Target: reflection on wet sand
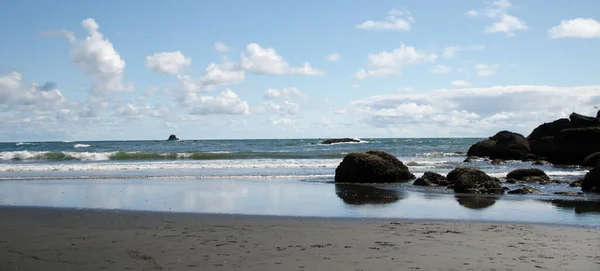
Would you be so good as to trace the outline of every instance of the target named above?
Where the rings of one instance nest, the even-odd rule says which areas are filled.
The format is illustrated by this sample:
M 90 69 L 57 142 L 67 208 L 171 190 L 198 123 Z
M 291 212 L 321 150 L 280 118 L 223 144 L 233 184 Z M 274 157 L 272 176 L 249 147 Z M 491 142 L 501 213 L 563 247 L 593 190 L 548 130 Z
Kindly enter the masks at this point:
M 499 198 L 498 196 L 488 195 L 455 195 L 455 198 L 460 205 L 470 209 L 484 209 L 489 207 L 495 204 L 495 203 Z
M 357 205 L 366 204 L 381 204 L 392 203 L 400 200 L 406 197 L 401 193 L 403 192 L 392 190 L 379 188 L 374 186 L 367 185 L 347 184 L 335 184 L 336 195 L 341 199 L 347 204 Z
M 576 214 L 591 213 L 600 213 L 600 202 L 586 201 L 562 200 L 564 199 L 554 199 L 549 202 L 555 206 L 563 209 L 574 210 Z

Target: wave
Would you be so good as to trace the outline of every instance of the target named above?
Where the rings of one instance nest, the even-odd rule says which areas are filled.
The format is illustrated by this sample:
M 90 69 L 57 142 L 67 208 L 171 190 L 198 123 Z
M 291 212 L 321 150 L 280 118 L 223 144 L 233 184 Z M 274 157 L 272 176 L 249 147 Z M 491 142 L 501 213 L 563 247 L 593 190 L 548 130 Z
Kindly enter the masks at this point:
M 36 145 L 35 143 L 25 142 L 19 142 L 15 144 L 16 146 L 29 145 Z
M 92 145 L 84 144 L 76 144 L 75 143 L 74 148 L 84 148 L 89 147 Z
M 233 163 L 227 160 L 219 161 L 215 160 L 209 161 L 182 161 L 177 163 L 165 162 L 132 162 L 128 163 L 112 161 L 113 162 L 89 163 L 70 163 L 66 164 L 60 163 L 31 164 L 27 163 L 11 164 L 0 164 L 0 172 L 46 172 L 67 171 L 71 172 L 76 171 L 125 171 L 140 170 L 144 171 L 153 170 L 204 169 L 294 169 L 307 168 L 334 169 L 339 165 L 339 161 L 327 159 L 301 160 L 285 160 L 268 159 L 264 160 L 243 160 Z
M 323 153 L 319 154 L 303 153 L 273 152 L 205 152 L 183 153 L 134 152 L 50 152 L 28 151 L 14 151 L 10 152 L 0 152 L 0 160 L 19 160 L 23 161 L 30 160 L 68 160 L 91 161 L 118 160 L 214 160 L 252 159 L 320 159 L 327 158 L 331 159 L 338 158 L 343 158 L 344 153 Z

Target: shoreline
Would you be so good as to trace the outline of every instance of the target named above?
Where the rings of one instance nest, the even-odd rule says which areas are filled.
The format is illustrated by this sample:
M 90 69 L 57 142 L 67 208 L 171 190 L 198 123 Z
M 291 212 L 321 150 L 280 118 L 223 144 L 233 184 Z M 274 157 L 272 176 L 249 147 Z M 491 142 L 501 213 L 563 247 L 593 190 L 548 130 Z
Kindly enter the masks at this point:
M 474 219 L 473 220 L 463 219 L 432 218 L 390 217 L 362 217 L 340 216 L 293 215 L 279 215 L 257 214 L 235 213 L 219 213 L 197 212 L 170 210 L 171 211 L 155 210 L 117 209 L 87 208 L 57 207 L 47 206 L 18 206 L 0 205 L 0 218 L 2 213 L 8 210 L 15 212 L 21 210 L 37 212 L 89 213 L 91 214 L 96 213 L 100 214 L 105 213 L 120 215 L 118 214 L 127 215 L 171 216 L 201 216 L 219 219 L 225 219 L 235 217 L 238 219 L 257 220 L 281 220 L 285 221 L 304 220 L 309 220 L 319 221 L 317 220 L 340 222 L 359 222 L 363 221 L 382 222 L 395 222 L 399 221 L 406 222 L 431 223 L 457 223 L 480 224 L 508 224 L 528 226 L 561 227 L 580 229 L 600 230 L 600 225 L 594 226 L 555 223 L 549 222 L 532 222 L 513 220 L 508 220 Z
M 493 223 L 477 221 L 446 221 L 394 219 L 294 217 L 177 213 L 145 211 L 48 208 L 44 207 L 0 207 L 0 231 L 4 233 L 0 240 L 0 270 L 136 270 L 229 270 L 233 269 L 246 270 L 461 270 L 597 270 L 600 266 L 600 257 L 596 252 L 599 229 L 515 223 Z

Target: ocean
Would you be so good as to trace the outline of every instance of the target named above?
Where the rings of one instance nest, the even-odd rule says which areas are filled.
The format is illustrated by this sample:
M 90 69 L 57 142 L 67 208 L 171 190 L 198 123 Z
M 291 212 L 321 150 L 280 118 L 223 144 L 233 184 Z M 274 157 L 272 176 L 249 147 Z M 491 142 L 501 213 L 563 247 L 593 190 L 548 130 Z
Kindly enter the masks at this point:
M 560 196 L 553 193 L 559 191 L 581 191 L 576 187 L 571 187 L 567 184 L 582 177 L 588 170 L 577 166 L 533 166 L 530 162 L 510 161 L 501 165 L 493 165 L 483 158 L 469 164 L 464 162 L 468 148 L 482 138 L 366 138 L 357 143 L 319 144 L 323 139 L 206 140 L 82 141 L 44 142 L 0 142 L 0 205 L 141 210 L 150 211 L 163 211 L 306 216 L 349 217 L 382 217 L 508 221 L 595 226 L 600 224 L 600 196 L 589 193 L 578 196 Z M 412 182 L 352 188 L 334 183 L 335 169 L 347 153 L 380 150 L 396 155 L 418 177 L 426 171 L 434 171 L 444 175 L 457 166 L 474 166 L 499 179 L 516 168 L 541 168 L 552 178 L 565 183 L 548 185 L 531 185 L 543 191 L 543 195 L 461 196 L 443 187 L 412 187 Z M 359 189 L 365 199 L 357 203 L 343 197 L 343 191 L 348 189 Z M 512 189 L 519 184 L 503 184 Z

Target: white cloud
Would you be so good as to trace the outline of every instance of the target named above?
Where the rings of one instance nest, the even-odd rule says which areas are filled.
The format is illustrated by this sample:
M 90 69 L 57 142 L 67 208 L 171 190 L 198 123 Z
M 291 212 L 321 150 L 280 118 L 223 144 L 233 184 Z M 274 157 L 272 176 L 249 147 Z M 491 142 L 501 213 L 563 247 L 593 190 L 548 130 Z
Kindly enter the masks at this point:
M 512 8 L 512 3 L 507 0 L 496 0 L 487 4 L 486 8 L 479 11 L 473 10 L 469 10 L 466 14 L 471 17 L 476 17 L 483 16 L 492 19 L 493 23 L 485 27 L 485 33 L 496 33 L 500 32 L 505 34 L 510 37 L 514 36 L 514 32 L 518 30 L 526 30 L 528 27 L 525 21 L 513 15 L 508 14 L 508 9 Z
M 379 77 L 386 77 L 392 75 L 399 75 L 403 66 L 417 64 L 425 62 L 433 62 L 437 59 L 437 55 L 423 52 L 417 50 L 413 47 L 402 44 L 400 47 L 390 52 L 388 51 L 384 51 L 374 54 L 368 54 L 369 63 L 368 61 L 369 70 L 361 69 L 354 74 L 351 78 L 360 80 L 372 77 L 374 78 Z
M 245 78 L 245 74 L 243 70 L 237 65 L 232 61 L 225 57 L 223 57 L 220 64 L 210 63 L 206 69 L 205 74 L 199 80 L 205 85 L 226 85 L 235 83 L 243 81 Z
M 229 47 L 224 43 L 220 41 L 218 41 L 214 43 L 214 47 L 217 52 L 221 53 L 225 53 L 229 51 Z
M 37 112 L 44 113 L 48 113 L 58 108 L 67 106 L 67 101 L 56 87 L 57 87 L 55 83 L 50 82 L 40 85 L 24 82 L 21 73 L 14 72 L 4 76 L 0 76 L 0 109 L 4 108 L 11 110 L 27 112 L 33 114 Z
M 464 80 L 456 80 L 451 82 L 452 85 L 458 87 L 466 87 L 471 85 L 470 83 Z
M 376 30 L 399 31 L 409 31 L 411 28 L 411 23 L 415 22 L 411 14 L 407 11 L 397 10 L 390 10 L 387 17 L 382 21 L 376 21 L 368 20 L 356 25 L 356 29 L 367 30 Z
M 289 126 L 293 124 L 293 120 L 289 119 L 291 118 L 283 117 L 274 117 L 270 119 L 270 123 L 274 125 L 280 125 Z
M 325 57 L 325 60 L 328 62 L 336 62 L 340 60 L 341 58 L 340 54 L 336 52 L 331 54 L 330 54 Z
M 500 66 L 497 64 L 492 65 L 484 64 L 476 64 L 474 68 L 479 76 L 490 76 L 495 74 L 497 70 Z
M 590 18 L 577 18 L 569 20 L 562 20 L 559 25 L 551 28 L 548 32 L 549 37 L 553 39 L 564 38 L 600 38 L 600 23 L 594 19 Z
M 161 106 L 157 108 L 153 108 L 148 104 L 136 104 L 129 103 L 122 105 L 117 108 L 117 115 L 130 118 L 139 118 L 147 116 L 150 117 L 163 117 L 168 116 L 172 114 L 171 109 L 165 106 Z
M 436 65 L 432 70 L 433 74 L 434 73 L 442 74 L 451 72 L 452 68 L 448 66 L 440 65 Z
M 123 84 L 123 80 L 125 63 L 110 41 L 104 38 L 103 34 L 98 31 L 99 26 L 91 17 L 82 21 L 81 24 L 87 31 L 89 35 L 83 40 L 76 40 L 76 38 L 68 33 L 65 34 L 71 43 L 71 58 L 74 63 L 82 69 L 94 79 L 94 84 L 93 89 L 94 94 L 99 94 L 117 91 L 133 91 L 133 84 Z
M 158 73 L 173 74 L 180 74 L 183 69 L 191 64 L 191 58 L 184 55 L 179 51 L 175 51 L 171 52 L 167 52 L 155 53 L 154 55 L 146 57 L 146 67 Z
M 301 102 L 302 103 L 308 102 L 308 96 L 300 91 L 299 89 L 291 87 L 293 88 L 275 89 L 268 89 L 265 94 L 263 98 L 262 111 L 267 112 L 274 113 L 280 116 L 284 116 L 297 115 L 300 111 Z
M 351 102 L 344 110 L 353 117 L 359 118 L 363 123 L 372 127 L 389 129 L 396 128 L 403 132 L 410 130 L 419 132 L 410 136 L 450 136 L 475 135 L 479 136 L 490 135 L 500 130 L 507 129 L 527 135 L 539 124 L 558 118 L 562 118 L 575 111 L 585 114 L 595 113 L 594 106 L 600 102 L 600 85 L 573 87 L 562 87 L 527 85 L 516 85 L 514 86 L 497 86 L 482 88 L 437 89 L 433 91 L 374 96 Z
M 191 108 L 190 114 L 195 115 L 245 115 L 249 114 L 249 107 L 247 102 L 240 99 L 240 97 L 234 92 L 228 89 L 222 92 L 221 92 L 219 96 L 203 96 L 198 98 L 198 100 L 192 109 Z
M 313 68 L 308 62 L 304 62 L 301 67 L 291 67 L 281 56 L 277 54 L 276 50 L 272 48 L 264 48 L 255 43 L 247 44 L 246 51 L 248 55 L 245 53 L 241 53 L 241 67 L 247 71 L 260 74 L 281 75 L 289 74 L 308 75 L 323 75 L 326 73 L 321 70 Z
M 177 101 L 186 106 L 193 104 L 196 100 L 196 92 L 207 92 L 213 90 L 218 86 L 223 86 L 241 82 L 245 79 L 245 73 L 239 65 L 230 60 L 226 57 L 222 57 L 220 64 L 210 63 L 202 76 L 198 78 L 194 78 L 188 75 L 176 75 L 180 85 L 177 89 L 167 91 L 167 94 L 175 96 Z

